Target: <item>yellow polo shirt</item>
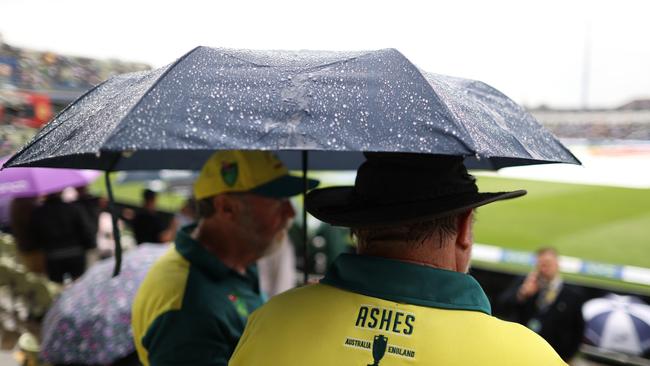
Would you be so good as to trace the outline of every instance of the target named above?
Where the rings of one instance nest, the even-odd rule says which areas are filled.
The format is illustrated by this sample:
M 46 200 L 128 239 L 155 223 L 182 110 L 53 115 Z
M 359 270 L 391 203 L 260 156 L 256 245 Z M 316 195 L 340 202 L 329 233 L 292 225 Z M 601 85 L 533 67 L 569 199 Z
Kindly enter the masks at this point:
M 280 365 L 358 365 L 436 365 L 481 366 L 533 365 L 548 366 L 565 364 L 551 347 L 539 336 L 521 325 L 500 320 L 490 315 L 490 306 L 487 298 L 477 282 L 469 275 L 398 261 L 374 257 L 344 254 L 338 257 L 321 284 L 303 287 L 275 297 L 270 302 L 254 312 L 249 319 L 243 335 L 229 363 L 233 366 Z
M 175 245 L 152 266 L 136 294 L 132 308 L 132 327 L 134 342 L 141 363 L 146 366 L 183 365 L 226 365 L 243 331 L 249 313 L 260 306 L 264 302 L 259 291 L 257 269 L 249 267 L 244 275 L 229 268 L 192 238 L 190 234 L 195 226 L 182 228 L 177 234 Z

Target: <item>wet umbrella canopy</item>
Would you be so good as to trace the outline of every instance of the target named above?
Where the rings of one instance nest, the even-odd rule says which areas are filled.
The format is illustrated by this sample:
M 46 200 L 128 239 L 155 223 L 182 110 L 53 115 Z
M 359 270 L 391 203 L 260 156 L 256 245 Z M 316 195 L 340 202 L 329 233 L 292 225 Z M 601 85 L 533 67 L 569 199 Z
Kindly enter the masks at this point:
M 113 170 L 199 169 L 213 151 L 229 149 L 272 150 L 287 154 L 291 151 L 303 151 L 302 159 L 289 155 L 289 168 L 297 168 L 296 162 L 301 160 L 305 178 L 307 167 L 305 151 L 310 151 L 311 169 L 355 169 L 362 160 L 359 151 L 407 152 L 465 156 L 468 167 L 497 168 L 507 166 L 554 162 L 579 163 L 575 157 L 528 113 L 500 92 L 481 82 L 427 73 L 419 69 L 395 49 L 359 52 L 259 51 L 198 47 L 171 64 L 158 70 L 116 76 L 90 90 L 58 115 L 27 145 L 3 166 L 43 166 Z M 116 250 L 118 268 L 120 252 L 118 243 Z M 109 197 L 112 201 L 109 181 L 107 177 Z
M 388 151 L 458 155 L 481 160 L 479 165 L 494 168 L 505 166 L 550 162 L 578 163 L 574 156 L 529 114 L 500 92 L 481 82 L 427 73 L 419 69 L 395 49 L 363 52 L 263 51 L 219 49 L 198 47 L 172 64 L 157 70 L 117 76 L 89 91 L 56 117 L 23 149 L 5 166 L 48 166 L 113 170 L 154 169 L 198 169 L 213 150 L 234 149 L 335 151 L 341 152 Z M 322 169 L 339 159 L 323 159 Z

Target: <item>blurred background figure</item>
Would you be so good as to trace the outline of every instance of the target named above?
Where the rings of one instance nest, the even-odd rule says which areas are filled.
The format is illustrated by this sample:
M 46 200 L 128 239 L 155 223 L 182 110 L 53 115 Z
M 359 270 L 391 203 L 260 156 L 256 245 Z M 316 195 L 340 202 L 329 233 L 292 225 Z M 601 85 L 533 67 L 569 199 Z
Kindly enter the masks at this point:
M 198 217 L 196 209 L 196 201 L 191 197 L 186 200 L 184 204 L 175 216 L 176 221 L 178 228 L 181 228 L 188 225 L 193 224 L 197 222 Z
M 633 296 L 622 296 L 614 294 L 608 294 L 607 296 L 587 301 L 581 309 L 585 320 L 585 327 L 584 338 L 586 344 L 596 347 L 598 352 L 605 353 L 610 350 L 628 355 L 639 356 L 650 358 L 650 306 L 637 297 Z
M 43 250 L 37 246 L 34 236 L 35 235 L 30 226 L 31 219 L 33 212 L 38 205 L 38 197 L 18 197 L 13 198 L 9 206 L 9 228 L 16 244 L 17 252 L 23 263 L 29 271 L 37 273 L 45 273 L 45 259 Z
M 157 193 L 149 189 L 144 189 L 142 193 L 143 205 L 135 214 L 133 218 L 130 222 L 137 244 L 146 243 L 164 243 L 172 241 L 174 237 L 177 225 L 175 219 L 169 221 L 165 220 L 157 210 Z
M 80 209 L 88 219 L 90 224 L 91 229 L 96 236 L 98 228 L 98 223 L 99 215 L 102 210 L 102 205 L 100 201 L 100 198 L 94 195 L 90 194 L 88 190 L 88 185 L 76 187 L 77 198 L 73 203 L 80 208 Z
M 93 261 L 104 259 L 114 256 L 115 245 L 112 216 L 108 207 L 108 200 L 104 197 L 100 197 L 98 202 L 100 210 L 98 217 L 97 232 L 97 248 L 96 255 L 92 257 Z M 128 251 L 136 246 L 136 242 L 132 235 L 121 235 L 121 244 L 124 251 Z M 122 233 L 124 229 L 124 221 L 122 217 L 118 217 L 118 228 Z
M 559 271 L 558 253 L 554 248 L 546 247 L 537 250 L 536 267 L 526 277 L 517 279 L 499 298 L 499 302 L 509 320 L 523 324 L 543 337 L 558 353 L 565 361 L 569 361 L 578 350 L 582 337 L 584 326 L 581 311 L 581 307 L 584 300 L 581 290 L 564 282 Z
M 296 273 L 296 258 L 294 248 L 288 236 L 289 235 L 285 235 L 280 245 L 274 251 L 259 259 L 257 263 L 260 283 L 260 287 L 263 293 L 269 297 L 271 297 L 295 287 L 297 282 Z
M 34 247 L 43 250 L 45 257 L 45 262 L 47 274 L 51 281 L 62 283 L 67 276 L 74 280 L 82 275 L 86 267 L 86 251 L 96 247 L 96 239 L 92 224 L 82 211 L 75 205 L 63 201 L 60 192 L 47 195 L 42 205 L 34 209 L 29 225 L 29 230 L 33 235 Z

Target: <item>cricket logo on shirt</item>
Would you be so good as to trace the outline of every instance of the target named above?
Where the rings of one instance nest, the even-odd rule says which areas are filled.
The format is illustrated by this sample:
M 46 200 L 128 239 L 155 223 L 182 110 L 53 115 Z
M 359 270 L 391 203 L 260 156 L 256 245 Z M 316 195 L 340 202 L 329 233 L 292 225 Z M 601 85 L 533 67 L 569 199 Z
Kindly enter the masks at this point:
M 229 294 L 228 297 L 237 312 L 240 316 L 245 318 L 248 317 L 249 313 L 248 309 L 244 300 L 236 294 Z
M 382 335 L 375 335 L 372 348 L 373 363 L 367 366 L 379 366 L 379 361 L 384 357 L 386 350 L 388 338 Z
M 397 309 L 384 308 L 372 305 L 361 305 L 358 310 L 354 324 L 355 329 L 365 330 L 375 333 L 372 339 L 357 338 L 353 337 L 346 337 L 344 343 L 345 347 L 368 351 L 372 354 L 372 362 L 367 366 L 379 366 L 382 359 L 387 355 L 405 358 L 411 360 L 415 360 L 416 351 L 403 345 L 404 343 L 408 344 L 409 339 L 414 332 L 416 319 L 413 313 L 408 312 Z M 376 334 L 380 332 L 384 334 Z
M 238 166 L 237 162 L 229 162 L 221 161 L 221 175 L 224 182 L 230 187 L 234 186 L 237 180 L 238 176 Z

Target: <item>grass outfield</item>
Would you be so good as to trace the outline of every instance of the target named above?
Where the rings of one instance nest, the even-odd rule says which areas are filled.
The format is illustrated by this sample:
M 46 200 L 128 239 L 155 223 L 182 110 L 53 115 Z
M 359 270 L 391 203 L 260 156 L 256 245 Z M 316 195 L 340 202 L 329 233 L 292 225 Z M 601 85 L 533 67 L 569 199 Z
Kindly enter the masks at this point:
M 479 208 L 475 228 L 475 242 L 518 250 L 533 251 L 543 245 L 553 245 L 564 255 L 605 263 L 631 265 L 650 268 L 650 189 L 633 189 L 509 179 L 484 176 L 479 176 L 478 182 L 482 191 L 527 189 L 529 194 L 521 198 L 489 205 Z M 650 286 L 631 284 L 609 279 L 574 274 L 565 276 L 572 281 L 602 287 L 632 291 L 650 295 Z M 114 187 L 116 200 L 138 205 L 144 184 L 135 182 Z M 486 263 L 475 261 L 475 267 L 521 273 L 529 271 L 525 266 L 499 263 Z M 180 208 L 184 198 L 171 194 L 161 194 L 159 204 L 162 209 L 174 212 Z M 92 190 L 98 194 L 105 194 L 104 182 L 101 178 L 92 185 Z M 328 175 L 318 177 L 327 182 Z
M 142 204 L 142 192 L 146 187 L 145 183 L 139 182 L 131 182 L 119 185 L 114 183 L 115 179 L 114 175 L 111 177 L 112 181 L 112 188 L 115 200 L 118 202 L 139 206 Z M 162 193 L 158 195 L 157 205 L 159 210 L 175 213 L 180 209 L 185 201 L 185 199 L 179 195 L 168 193 Z M 104 178 L 102 175 L 101 179 L 98 179 L 90 185 L 90 191 L 94 194 L 107 197 L 107 193 Z
M 486 191 L 524 189 L 528 190 L 528 194 L 522 198 L 491 204 L 479 209 L 475 229 L 475 242 L 489 244 L 519 250 L 533 251 L 540 246 L 551 245 L 556 247 L 562 254 L 600 262 L 630 265 L 650 268 L 650 189 L 634 189 L 521 180 L 480 176 L 478 182 L 480 189 Z

